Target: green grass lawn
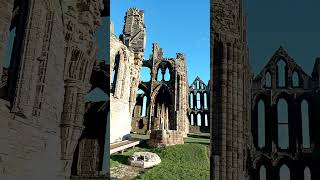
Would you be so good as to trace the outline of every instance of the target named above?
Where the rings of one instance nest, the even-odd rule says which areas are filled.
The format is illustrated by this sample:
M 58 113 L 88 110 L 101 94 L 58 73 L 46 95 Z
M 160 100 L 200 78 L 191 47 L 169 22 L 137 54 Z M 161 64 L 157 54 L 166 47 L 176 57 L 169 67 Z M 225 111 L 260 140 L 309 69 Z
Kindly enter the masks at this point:
M 146 151 L 153 152 L 159 155 L 162 162 L 158 165 L 152 168 L 137 178 L 143 180 L 161 180 L 176 180 L 180 179 L 189 180 L 193 180 L 210 179 L 210 164 L 208 154 L 208 149 L 209 139 L 204 138 L 189 137 L 185 139 L 185 144 L 179 145 L 170 146 L 162 148 L 151 148 L 145 145 L 141 147 L 137 147 L 129 150 L 121 155 L 117 154 L 111 155 L 111 167 L 119 166 L 117 165 L 122 164 L 127 164 L 127 160 L 129 156 L 138 151 Z

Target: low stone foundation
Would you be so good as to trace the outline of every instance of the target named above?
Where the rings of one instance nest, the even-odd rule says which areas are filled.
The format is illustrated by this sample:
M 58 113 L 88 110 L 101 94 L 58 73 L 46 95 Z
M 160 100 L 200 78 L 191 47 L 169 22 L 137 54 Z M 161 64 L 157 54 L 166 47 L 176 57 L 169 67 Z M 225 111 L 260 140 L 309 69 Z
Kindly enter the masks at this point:
M 173 130 L 151 130 L 150 137 L 150 141 L 149 139 L 148 144 L 152 147 L 157 147 L 173 145 L 180 144 L 184 144 L 183 134 L 181 131 Z

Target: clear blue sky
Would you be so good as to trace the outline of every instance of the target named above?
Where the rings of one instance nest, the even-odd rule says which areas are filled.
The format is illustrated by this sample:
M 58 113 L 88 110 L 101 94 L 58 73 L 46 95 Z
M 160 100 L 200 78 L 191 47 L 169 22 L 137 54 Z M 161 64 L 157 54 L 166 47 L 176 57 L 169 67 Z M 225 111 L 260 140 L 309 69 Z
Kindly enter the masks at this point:
M 320 55 L 320 25 L 319 20 L 320 4 L 320 0 L 306 0 L 302 1 L 294 0 L 279 0 L 259 1 L 247 0 L 246 6 L 248 19 L 248 42 L 250 53 L 250 59 L 253 72 L 257 75 L 267 63 L 273 54 L 281 45 L 285 48 L 291 57 L 295 59 L 298 64 L 304 69 L 307 74 L 311 74 L 316 57 Z
M 148 59 L 152 51 L 152 42 L 158 42 L 163 49 L 165 57 L 175 57 L 177 52 L 181 52 L 186 54 L 189 84 L 191 84 L 197 75 L 205 82 L 208 82 L 210 74 L 210 27 L 210 9 L 209 0 L 194 1 L 172 0 L 111 0 L 111 20 L 114 24 L 115 33 L 118 37 L 122 32 L 125 14 L 128 8 L 133 7 L 145 10 L 145 21 L 147 36 L 147 43 L 144 57 Z

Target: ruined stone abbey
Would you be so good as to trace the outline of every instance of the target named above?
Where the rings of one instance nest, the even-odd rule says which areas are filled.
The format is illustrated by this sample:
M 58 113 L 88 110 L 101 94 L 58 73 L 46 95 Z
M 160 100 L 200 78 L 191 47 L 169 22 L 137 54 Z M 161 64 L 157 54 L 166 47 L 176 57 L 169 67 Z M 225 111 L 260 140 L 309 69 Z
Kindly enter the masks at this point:
M 0 179 L 26 179 L 30 180 L 39 179 L 88 179 L 102 177 L 107 174 L 105 160 L 109 152 L 104 150 L 106 142 L 106 125 L 109 106 L 106 99 L 99 102 L 85 102 L 84 96 L 93 89 L 98 88 L 108 94 L 109 74 L 109 68 L 105 63 L 106 59 L 97 59 L 97 48 L 95 33 L 102 22 L 102 17 L 107 16 L 107 1 L 93 0 L 63 1 L 53 0 L 1 0 L 0 35 L 1 39 L 0 46 L 0 75 L 1 79 L 0 90 L 0 140 Z M 10 39 L 8 34 L 13 34 L 13 46 L 8 67 L 4 67 L 5 50 Z
M 144 11 L 134 8 L 129 8 L 126 14 L 123 32 L 118 39 L 111 31 L 110 53 L 111 77 L 111 84 L 110 88 L 111 92 L 110 101 L 112 105 L 110 112 L 111 117 L 110 128 L 111 143 L 128 138 L 130 133 L 150 134 L 150 144 L 156 146 L 179 144 L 183 143 L 183 137 L 186 137 L 189 130 L 189 126 L 187 113 L 188 101 L 188 93 L 186 61 L 185 55 L 178 52 L 175 58 L 167 58 L 163 57 L 163 49 L 156 43 L 153 44 L 153 49 L 152 54 L 149 59 L 144 59 L 144 51 L 146 43 L 146 28 L 144 22 Z M 143 81 L 140 77 L 140 71 L 144 68 L 150 69 L 150 77 L 149 81 Z M 168 72 L 168 76 L 164 75 Z
M 246 21 L 243 0 L 216 0 L 211 2 L 211 70 L 210 105 L 211 137 L 211 178 L 216 180 L 316 180 L 320 178 L 318 167 L 320 160 L 319 134 L 320 104 L 320 59 L 316 60 L 312 74 L 308 75 L 303 70 L 285 50 L 281 47 L 277 50 L 267 64 L 257 76 L 253 77 L 249 63 L 246 35 Z

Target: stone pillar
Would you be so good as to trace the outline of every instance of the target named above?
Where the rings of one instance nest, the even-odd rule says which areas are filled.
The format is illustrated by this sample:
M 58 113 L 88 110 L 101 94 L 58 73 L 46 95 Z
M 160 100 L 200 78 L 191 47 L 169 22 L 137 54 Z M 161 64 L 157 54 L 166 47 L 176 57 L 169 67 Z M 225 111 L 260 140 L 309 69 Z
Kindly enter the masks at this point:
M 227 138 L 226 142 L 227 156 L 227 160 L 226 175 L 229 176 L 225 179 L 228 180 L 232 180 L 232 161 L 233 163 L 232 156 L 232 149 L 233 151 L 232 142 L 232 134 L 233 128 L 232 123 L 233 125 L 232 118 L 232 107 L 233 103 L 232 98 L 232 84 L 233 70 L 232 53 L 231 55 L 232 48 L 229 44 L 227 47 L 227 94 L 228 94 L 226 98 L 227 98 L 227 117 L 226 121 L 227 127 Z
M 238 101 L 237 94 L 238 88 L 237 90 L 238 74 L 238 68 L 237 60 L 239 57 L 239 49 L 238 51 L 236 44 L 234 47 L 234 51 L 233 55 L 234 59 L 233 64 L 233 77 L 232 82 L 233 94 L 232 92 L 233 106 L 232 116 L 233 124 L 233 132 L 232 130 L 233 138 L 233 165 L 234 171 L 232 177 L 233 175 L 233 179 L 237 179 L 238 175 L 238 153 L 237 149 L 238 145 L 238 121 Z
M 239 154 L 238 163 L 238 179 L 241 180 L 244 178 L 243 175 L 242 166 L 243 168 L 243 142 L 244 144 L 243 137 L 244 137 L 243 132 L 244 134 L 243 127 L 243 68 L 243 59 L 244 57 L 242 51 L 240 51 L 239 56 L 237 60 L 238 66 L 238 87 L 237 91 L 238 105 L 238 118 L 237 116 L 238 122 L 238 137 L 237 135 L 238 143 L 238 156 Z
M 11 23 L 13 7 L 13 0 L 3 0 L 5 1 L 0 1 L 0 10 L 1 14 L 0 19 L 0 58 L 0 79 L 2 76 L 3 70 L 3 66 L 5 54 L 6 47 L 9 34 L 10 30 L 9 30 Z

